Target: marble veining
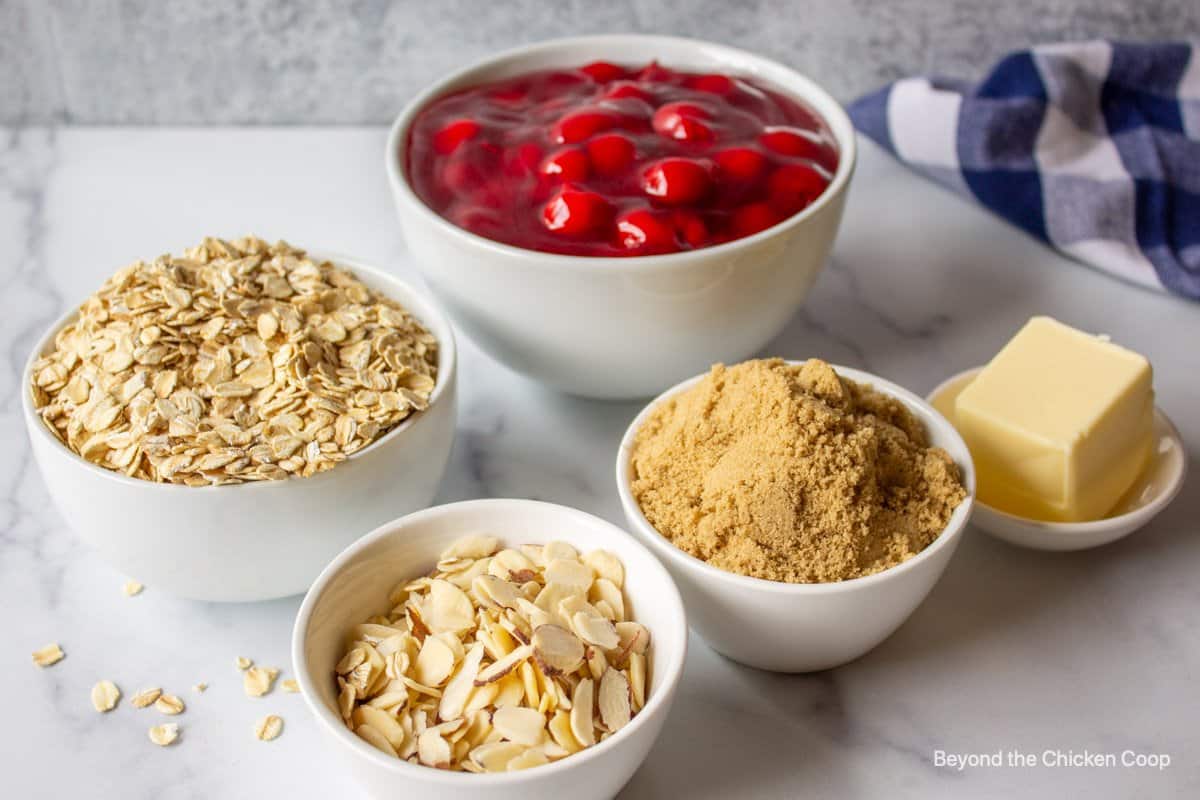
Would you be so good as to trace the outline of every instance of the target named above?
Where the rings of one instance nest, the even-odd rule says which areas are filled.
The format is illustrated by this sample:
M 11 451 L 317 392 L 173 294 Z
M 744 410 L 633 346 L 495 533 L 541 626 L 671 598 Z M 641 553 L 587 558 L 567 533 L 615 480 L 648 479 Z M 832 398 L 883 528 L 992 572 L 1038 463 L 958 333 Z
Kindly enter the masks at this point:
M 812 355 L 873 371 L 923 394 L 950 373 L 984 361 L 1031 313 L 1050 313 L 1138 348 L 1154 361 L 1159 402 L 1181 428 L 1193 474 L 1177 502 L 1149 528 L 1111 547 L 1075 554 L 1034 553 L 1002 545 L 971 529 L 939 585 L 906 625 L 874 652 L 847 667 L 809 676 L 779 676 L 741 668 L 717 656 L 695 637 L 673 715 L 650 758 L 622 793 L 622 798 L 827 797 L 1195 796 L 1200 790 L 1200 739 L 1193 706 L 1200 674 L 1199 493 L 1200 391 L 1192 342 L 1200 341 L 1200 306 L 1125 285 L 1059 257 L 986 213 L 921 180 L 865 144 L 841 235 L 811 299 L 764 353 L 796 358 Z M 297 695 L 245 698 L 233 662 L 239 654 L 290 672 L 287 647 L 298 598 L 251 605 L 216 605 L 177 600 L 153 584 L 132 600 L 120 593 L 124 579 L 76 541 L 52 507 L 29 454 L 19 403 L 18 373 L 36 337 L 53 318 L 124 262 L 188 244 L 206 233 L 257 233 L 375 261 L 419 282 L 395 223 L 379 163 L 382 129 L 136 129 L 23 127 L 0 130 L 0 400 L 0 605 L 5 632 L 0 658 L 9 698 L 0 732 L 0 772 L 7 796 L 161 798 L 354 796 Z M 640 404 L 585 401 L 550 393 L 500 367 L 462 336 L 459 435 L 439 501 L 489 496 L 536 497 L 579 507 L 621 523 L 612 474 L 617 441 Z M 1015 748 L 1165 751 L 1175 759 L 1170 769 L 975 768 L 959 772 L 934 765 L 933 751 L 984 752 Z M 128 706 L 128 696 L 147 685 L 163 686 L 187 701 L 178 745 L 154 749 L 144 732 L 163 718 Z M 102 677 L 117 681 L 126 698 L 115 712 L 101 717 L 90 708 L 88 689 Z M 267 745 L 253 740 L 252 723 L 268 712 L 285 718 L 282 738 Z M 50 641 L 60 641 L 68 658 L 46 671 L 30 665 L 29 652 Z M 211 685 L 202 696 L 189 688 L 200 680 Z
M 5 0 L 0 13 L 0 123 L 171 124 L 385 124 L 420 87 L 445 72 L 502 49 L 564 35 L 605 32 L 663 33 L 720 41 L 757 52 L 801 69 L 845 101 L 900 76 L 921 72 L 973 78 L 1006 51 L 1036 43 L 1096 37 L 1176 38 L 1200 32 L 1200 5 L 1191 0 L 835 0 L 703 0 L 509 1 L 502 3 L 413 0 L 315 0 L 303 3 L 272 0 L 202 2 L 137 0 Z

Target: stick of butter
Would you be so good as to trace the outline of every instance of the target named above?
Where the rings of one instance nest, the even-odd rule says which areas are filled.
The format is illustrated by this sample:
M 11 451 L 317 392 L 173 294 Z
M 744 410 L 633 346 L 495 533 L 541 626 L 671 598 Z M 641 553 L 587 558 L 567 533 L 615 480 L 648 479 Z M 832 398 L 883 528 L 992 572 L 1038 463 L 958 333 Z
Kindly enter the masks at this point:
M 1151 453 L 1154 399 L 1151 366 L 1143 356 L 1045 317 L 1033 317 L 961 393 L 954 404 L 955 424 L 971 451 L 976 466 L 979 500 L 996 509 L 1028 518 L 1058 521 L 1083 521 L 1104 518 L 1142 471 Z

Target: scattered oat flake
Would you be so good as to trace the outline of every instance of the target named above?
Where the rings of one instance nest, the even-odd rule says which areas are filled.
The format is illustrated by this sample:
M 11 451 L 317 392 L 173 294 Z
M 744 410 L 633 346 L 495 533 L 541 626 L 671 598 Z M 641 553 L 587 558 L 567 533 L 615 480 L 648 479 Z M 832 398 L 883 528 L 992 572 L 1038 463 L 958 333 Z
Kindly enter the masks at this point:
M 178 724 L 174 723 L 166 723 L 149 728 L 148 735 L 150 741 L 159 746 L 164 747 L 171 745 L 178 738 L 179 728 Z
M 143 591 L 144 587 L 142 583 L 132 580 L 128 580 L 123 586 L 123 591 L 126 596 L 131 597 L 138 595 Z
M 169 715 L 176 715 L 181 713 L 185 710 L 185 706 L 183 702 L 179 697 L 169 694 L 162 694 L 154 703 L 155 709 L 164 714 Z
M 282 690 L 288 693 L 298 693 L 300 689 L 297 679 L 285 679 L 281 684 Z
M 193 686 L 193 691 L 197 693 L 202 693 L 206 691 L 208 687 L 208 684 L 204 682 L 199 682 Z
M 256 738 L 262 741 L 269 741 L 273 740 L 279 736 L 282 730 L 283 725 L 283 721 L 278 715 L 268 715 L 256 722 L 254 731 Z
M 158 700 L 162 693 L 161 689 L 156 687 L 140 689 L 131 699 L 131 703 L 134 707 L 139 709 L 147 707 L 153 704 Z
M 243 656 L 238 656 L 235 662 L 237 670 L 248 670 L 253 664 L 252 660 Z
M 278 669 L 269 667 L 262 667 L 254 666 L 245 671 L 243 680 L 244 690 L 247 695 L 253 697 L 259 697 L 269 693 L 278 674 Z
M 32 652 L 32 659 L 35 664 L 40 667 L 48 667 L 59 662 L 65 657 L 65 653 L 57 643 L 52 643 Z
M 107 712 L 115 708 L 121 696 L 119 688 L 112 682 L 108 680 L 102 680 L 94 685 L 91 691 L 91 700 L 94 707 L 98 712 Z

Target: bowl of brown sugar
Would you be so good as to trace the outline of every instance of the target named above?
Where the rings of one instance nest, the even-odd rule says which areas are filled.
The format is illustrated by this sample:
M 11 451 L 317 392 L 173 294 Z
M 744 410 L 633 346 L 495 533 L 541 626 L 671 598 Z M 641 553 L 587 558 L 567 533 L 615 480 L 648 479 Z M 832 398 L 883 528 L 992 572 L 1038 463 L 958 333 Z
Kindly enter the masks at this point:
M 831 668 L 858 658 L 882 642 L 905 621 L 933 588 L 955 551 L 971 512 L 976 479 L 969 451 L 949 422 L 918 396 L 875 375 L 813 359 L 804 362 L 765 359 L 720 366 L 665 391 L 635 418 L 622 440 L 616 466 L 618 489 L 630 529 L 666 563 L 683 595 L 692 626 L 715 650 L 738 662 L 771 671 L 804 672 Z

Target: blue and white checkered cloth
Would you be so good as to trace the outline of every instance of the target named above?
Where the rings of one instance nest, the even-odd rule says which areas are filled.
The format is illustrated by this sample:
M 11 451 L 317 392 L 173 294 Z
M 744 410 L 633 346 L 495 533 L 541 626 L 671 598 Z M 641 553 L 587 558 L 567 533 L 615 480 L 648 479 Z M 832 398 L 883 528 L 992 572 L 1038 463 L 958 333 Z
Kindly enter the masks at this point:
M 1095 41 L 1035 47 L 1008 55 L 977 85 L 917 78 L 901 80 L 852 104 L 850 114 L 859 130 L 919 172 L 980 203 L 1008 221 L 1072 257 L 1125 280 L 1200 300 L 1200 43 L 1135 44 Z

